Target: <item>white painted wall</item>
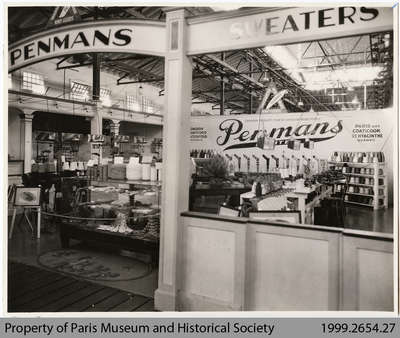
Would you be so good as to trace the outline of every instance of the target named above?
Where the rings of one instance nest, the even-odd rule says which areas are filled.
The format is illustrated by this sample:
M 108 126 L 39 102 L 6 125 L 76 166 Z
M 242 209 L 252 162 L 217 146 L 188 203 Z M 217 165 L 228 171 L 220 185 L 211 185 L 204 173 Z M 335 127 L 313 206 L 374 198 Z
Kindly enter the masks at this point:
M 393 289 L 394 284 L 393 273 L 393 243 L 391 242 L 368 239 L 351 236 L 345 236 L 343 243 L 343 259 L 345 263 L 343 270 L 343 309 L 351 311 L 356 311 L 360 310 L 367 311 L 386 311 L 393 308 L 394 295 L 388 291 Z
M 21 123 L 19 115 L 20 112 L 10 109 L 8 111 L 8 154 L 12 160 L 23 160 L 23 154 L 21 146 L 22 142 L 21 133 Z
M 228 223 L 217 221 L 192 218 L 184 218 L 185 223 L 183 231 L 183 250 L 178 254 L 181 255 L 182 269 L 180 310 L 199 311 L 238 311 L 243 310 L 245 258 L 244 252 L 246 237 L 246 223 L 235 223 L 233 227 Z
M 182 283 L 179 288 L 179 310 L 198 311 L 227 311 L 236 310 L 259 311 L 323 311 L 328 310 L 393 311 L 394 276 L 393 271 L 393 236 L 384 234 L 378 237 L 372 233 L 334 228 L 275 225 L 249 221 L 235 222 L 228 218 L 218 217 L 206 218 L 189 213 L 182 217 L 183 223 L 182 249 L 178 278 Z

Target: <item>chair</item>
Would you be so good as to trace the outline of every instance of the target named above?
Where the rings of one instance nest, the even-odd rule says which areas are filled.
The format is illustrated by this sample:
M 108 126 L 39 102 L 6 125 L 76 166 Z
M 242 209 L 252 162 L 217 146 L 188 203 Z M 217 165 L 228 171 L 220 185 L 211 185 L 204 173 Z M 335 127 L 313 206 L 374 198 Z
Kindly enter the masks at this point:
M 345 179 L 334 181 L 334 187 L 339 185 L 342 187 L 340 191 L 334 191 L 332 195 L 324 199 L 321 203 L 322 209 L 320 213 L 319 210 L 315 210 L 315 224 L 323 223 L 323 225 L 336 226 L 343 226 L 344 224 L 346 213 L 345 201 L 345 197 L 347 192 L 349 183 L 347 176 Z M 317 223 L 318 218 L 320 221 Z

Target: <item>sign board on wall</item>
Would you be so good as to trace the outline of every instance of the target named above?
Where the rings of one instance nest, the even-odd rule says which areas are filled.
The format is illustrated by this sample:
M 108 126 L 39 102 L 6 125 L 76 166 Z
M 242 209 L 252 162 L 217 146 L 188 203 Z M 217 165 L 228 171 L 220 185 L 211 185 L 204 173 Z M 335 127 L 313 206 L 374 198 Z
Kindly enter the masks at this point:
M 45 31 L 10 45 L 8 51 L 8 71 L 11 72 L 22 67 L 41 61 L 59 56 L 63 56 L 72 54 L 100 52 L 139 53 L 144 54 L 164 56 L 166 46 L 165 39 L 165 24 L 163 23 L 129 20 L 115 20 L 113 21 L 105 21 L 73 24 Z
M 189 34 L 188 53 L 192 55 L 201 53 L 257 47 L 278 44 L 296 43 L 313 40 L 335 38 L 389 30 L 393 30 L 393 11 L 391 7 L 361 7 L 349 6 L 335 7 L 331 5 L 326 7 L 273 8 L 241 10 L 238 14 L 222 13 L 220 17 L 216 16 L 211 20 L 194 19 L 190 21 Z
M 261 117 L 260 129 L 265 131 L 265 135 L 275 139 L 275 148 L 271 150 L 262 150 L 256 146 L 257 137 L 262 134 L 258 127 L 258 115 L 242 115 L 220 116 L 191 117 L 190 150 L 206 150 L 211 149 L 223 154 L 233 155 L 233 154 L 250 156 L 254 155 L 262 158 L 263 153 L 268 156 L 272 154 L 279 157 L 284 152 L 286 157 L 294 154 L 297 158 L 303 154 L 310 158 L 313 154 L 319 158 L 328 159 L 334 151 L 363 152 L 370 152 L 385 151 L 387 159 L 392 153 L 393 112 L 389 110 L 375 111 L 330 112 L 312 113 L 266 114 Z M 295 139 L 302 143 L 300 150 L 289 149 L 287 145 L 289 141 Z M 303 146 L 306 141 L 314 141 L 314 149 L 308 149 Z

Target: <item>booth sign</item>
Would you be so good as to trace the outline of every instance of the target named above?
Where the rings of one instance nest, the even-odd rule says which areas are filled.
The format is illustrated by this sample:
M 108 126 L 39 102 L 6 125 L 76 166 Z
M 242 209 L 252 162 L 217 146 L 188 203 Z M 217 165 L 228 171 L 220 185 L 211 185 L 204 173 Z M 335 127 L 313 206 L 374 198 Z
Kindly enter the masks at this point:
M 196 18 L 190 21 L 189 30 L 190 36 L 188 48 L 189 55 L 210 52 L 233 50 L 279 44 L 297 43 L 303 41 L 334 38 L 385 31 L 393 29 L 393 11 L 391 7 L 357 7 L 353 6 L 337 7 L 330 7 L 289 8 L 285 9 L 279 8 L 252 9 L 238 12 L 236 16 L 223 13 L 219 16 L 215 16 L 213 21 Z
M 165 25 L 162 23 L 131 20 L 116 20 L 112 21 L 89 22 L 67 25 L 42 32 L 10 45 L 8 49 L 8 71 L 11 72 L 22 67 L 51 58 L 82 53 L 104 52 L 135 53 L 163 56 L 165 52 Z
M 383 110 L 378 113 L 374 111 L 340 112 L 340 115 L 334 112 L 275 114 L 263 115 L 259 124 L 257 115 L 216 116 L 196 117 L 191 117 L 191 125 L 190 146 L 191 150 L 211 149 L 224 154 L 254 154 L 259 156 L 268 153 L 294 152 L 287 147 L 290 141 L 297 140 L 301 142 L 300 152 L 314 154 L 322 158 L 328 158 L 334 151 L 373 152 L 382 151 L 384 147 L 391 149 L 391 137 L 393 125 L 391 123 L 392 119 L 392 110 Z M 264 150 L 257 147 L 257 138 L 260 134 L 275 140 L 274 150 Z M 313 149 L 308 149 L 303 145 L 310 141 L 314 143 Z M 386 149 L 390 154 L 392 150 Z

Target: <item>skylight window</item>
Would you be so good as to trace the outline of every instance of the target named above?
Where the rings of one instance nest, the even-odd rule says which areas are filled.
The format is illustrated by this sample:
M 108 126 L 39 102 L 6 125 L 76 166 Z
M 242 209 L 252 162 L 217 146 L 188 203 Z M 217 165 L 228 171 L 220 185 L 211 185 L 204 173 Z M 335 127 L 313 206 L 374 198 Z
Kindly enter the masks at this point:
M 71 99 L 76 100 L 85 101 L 89 100 L 90 88 L 88 85 L 72 81 L 71 84 Z
M 127 95 L 126 99 L 127 103 L 127 109 L 130 110 L 136 111 L 140 111 L 141 109 L 138 97 L 133 95 Z
M 40 94 L 44 94 L 45 92 L 45 88 L 43 75 L 29 72 L 23 72 L 22 89 L 28 90 L 34 92 L 32 93 Z
M 106 107 L 110 107 L 111 105 L 111 91 L 110 89 L 102 88 L 100 90 L 100 98 L 102 105 Z

